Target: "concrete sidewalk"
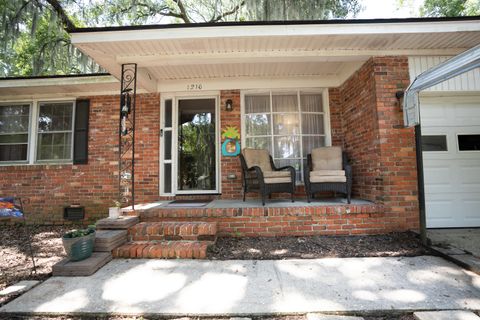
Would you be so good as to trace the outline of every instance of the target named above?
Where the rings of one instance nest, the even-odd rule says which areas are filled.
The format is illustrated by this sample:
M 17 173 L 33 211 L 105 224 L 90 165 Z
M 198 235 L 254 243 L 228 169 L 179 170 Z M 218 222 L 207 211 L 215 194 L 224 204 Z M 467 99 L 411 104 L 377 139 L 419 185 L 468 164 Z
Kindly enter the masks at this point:
M 391 310 L 480 309 L 480 276 L 460 268 L 438 257 L 424 256 L 409 258 L 341 258 L 305 260 L 251 261 L 137 260 L 114 260 L 91 277 L 53 277 L 1 308 L 0 312 L 79 313 L 160 314 L 167 315 L 245 315 L 282 313 L 286 314 L 316 312 Z

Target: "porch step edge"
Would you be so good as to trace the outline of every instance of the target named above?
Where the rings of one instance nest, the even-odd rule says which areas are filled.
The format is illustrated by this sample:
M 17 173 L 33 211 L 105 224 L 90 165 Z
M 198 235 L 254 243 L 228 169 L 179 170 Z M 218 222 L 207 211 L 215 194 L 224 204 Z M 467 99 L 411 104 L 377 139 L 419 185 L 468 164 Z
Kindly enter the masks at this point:
M 122 258 L 143 259 L 148 258 L 155 259 L 205 259 L 207 252 L 209 246 L 214 245 L 214 241 L 193 241 L 184 240 L 180 241 L 133 241 L 125 244 L 113 250 L 112 254 L 114 258 Z

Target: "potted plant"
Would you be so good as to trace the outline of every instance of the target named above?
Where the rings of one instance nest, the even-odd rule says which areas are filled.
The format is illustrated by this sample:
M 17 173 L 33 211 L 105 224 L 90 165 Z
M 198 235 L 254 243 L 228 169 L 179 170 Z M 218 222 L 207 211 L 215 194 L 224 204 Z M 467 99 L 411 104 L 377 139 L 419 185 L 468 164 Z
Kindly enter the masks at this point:
M 115 206 L 109 208 L 109 218 L 116 219 L 120 216 L 121 204 L 121 202 L 117 200 L 114 201 Z
M 70 261 L 78 261 L 83 260 L 91 256 L 93 251 L 95 239 L 95 226 L 90 226 L 85 229 L 73 230 L 63 235 L 62 240 L 67 256 Z

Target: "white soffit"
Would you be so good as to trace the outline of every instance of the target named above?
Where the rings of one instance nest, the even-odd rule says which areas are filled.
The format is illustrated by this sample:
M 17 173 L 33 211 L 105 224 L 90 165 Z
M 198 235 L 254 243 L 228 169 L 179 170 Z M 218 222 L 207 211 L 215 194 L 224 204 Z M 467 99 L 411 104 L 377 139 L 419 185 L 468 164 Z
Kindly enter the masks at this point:
M 55 97 L 59 98 L 63 97 L 68 98 L 80 96 L 107 94 L 114 94 L 118 93 L 119 87 L 119 82 L 115 77 L 107 75 L 97 75 L 93 76 L 69 77 L 23 78 L 10 79 L 6 78 L 0 80 L 0 99 L 3 100 L 33 99 L 45 97 Z
M 480 43 L 480 22 L 467 21 L 458 21 L 383 23 L 364 23 L 313 25 L 246 25 L 172 28 L 84 32 L 72 33 L 72 41 L 75 46 L 90 56 L 113 75 L 119 78 L 122 63 L 138 63 L 139 73 L 137 79 L 137 84 L 148 91 L 153 92 L 172 81 L 210 79 L 257 78 L 262 77 L 314 77 L 331 79 L 329 86 L 338 86 L 356 70 L 353 65 L 358 67 L 371 56 L 398 55 L 455 55 Z

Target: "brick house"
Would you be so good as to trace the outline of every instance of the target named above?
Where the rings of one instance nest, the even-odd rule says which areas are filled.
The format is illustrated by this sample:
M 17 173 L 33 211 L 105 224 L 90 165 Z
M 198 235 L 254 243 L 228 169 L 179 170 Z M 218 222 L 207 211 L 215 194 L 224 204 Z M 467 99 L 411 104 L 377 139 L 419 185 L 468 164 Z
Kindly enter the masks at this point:
M 136 63 L 137 69 L 135 160 L 135 203 L 165 202 L 169 200 L 204 198 L 239 201 L 219 201 L 215 208 L 161 209 L 146 213 L 143 219 L 198 219 L 218 222 L 219 233 L 226 235 L 368 234 L 419 228 L 414 130 L 404 127 L 402 109 L 396 93 L 404 90 L 417 75 L 435 65 L 480 43 L 480 18 L 429 19 L 357 20 L 306 22 L 238 23 L 91 28 L 72 30 L 73 44 L 101 65 L 109 74 L 0 79 L 0 194 L 16 195 L 29 199 L 30 222 L 50 224 L 65 223 L 62 209 L 75 203 L 85 207 L 86 222 L 104 217 L 119 193 L 119 139 L 120 81 L 123 64 Z M 475 70 L 427 90 L 421 98 L 424 148 L 428 227 L 480 226 L 480 214 L 476 208 L 480 201 L 480 159 L 478 151 L 480 127 L 480 72 Z M 264 147 L 269 149 L 278 165 L 293 165 L 298 171 L 297 202 L 287 205 L 241 205 L 242 187 L 239 157 L 222 156 L 221 133 L 228 127 L 235 127 L 240 133 L 242 147 Z M 307 153 L 315 146 L 342 146 L 347 153 L 353 168 L 353 204 L 318 199 L 312 204 L 306 204 L 301 175 Z M 196 145 L 187 123 L 208 123 L 210 130 L 202 135 L 211 142 Z M 208 170 L 192 173 L 192 166 L 201 167 L 208 163 Z M 248 194 L 247 199 L 257 199 L 257 194 Z M 233 108 L 226 110 L 227 101 Z

